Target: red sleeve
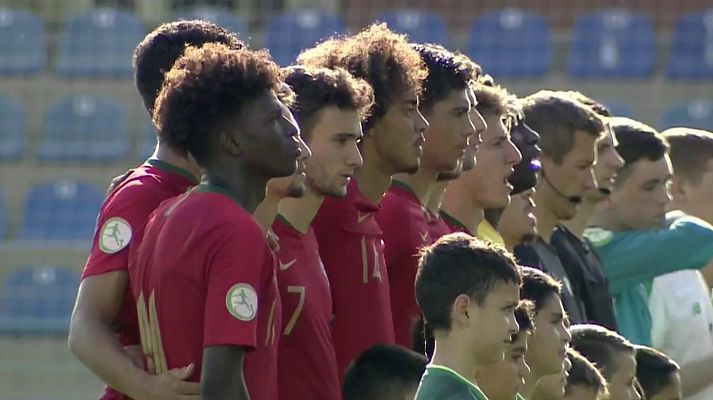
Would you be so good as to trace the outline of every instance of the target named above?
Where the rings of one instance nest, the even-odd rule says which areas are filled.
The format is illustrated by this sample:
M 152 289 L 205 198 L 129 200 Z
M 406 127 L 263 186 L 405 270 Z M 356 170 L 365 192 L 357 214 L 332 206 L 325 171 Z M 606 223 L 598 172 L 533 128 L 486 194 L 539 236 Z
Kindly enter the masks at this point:
M 210 240 L 215 244 L 215 250 L 211 251 L 206 269 L 206 300 L 204 314 L 204 347 L 215 345 L 239 345 L 253 348 L 257 345 L 258 309 L 269 305 L 260 303 L 264 296 L 265 269 L 267 252 L 266 243 L 262 231 L 254 221 L 242 221 L 231 221 L 215 231 Z M 266 312 L 261 308 L 260 312 Z
M 155 186 L 141 182 L 136 185 L 128 185 L 113 193 L 107 198 L 97 219 L 97 226 L 90 253 L 84 268 L 82 279 L 89 276 L 98 275 L 119 270 L 128 271 L 128 247 L 139 231 L 143 230 L 150 214 L 168 196 L 156 190 Z

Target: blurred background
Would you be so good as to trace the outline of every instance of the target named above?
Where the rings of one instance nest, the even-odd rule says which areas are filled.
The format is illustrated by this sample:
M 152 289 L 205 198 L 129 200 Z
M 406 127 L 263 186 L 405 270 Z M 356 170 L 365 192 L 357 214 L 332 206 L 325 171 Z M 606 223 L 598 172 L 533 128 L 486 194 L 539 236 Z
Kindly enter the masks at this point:
M 68 320 L 94 229 L 95 219 L 110 179 L 147 158 L 154 145 L 155 135 L 132 81 L 131 56 L 134 48 L 147 32 L 164 22 L 180 18 L 208 19 L 234 31 L 254 48 L 268 48 L 277 62 L 288 66 L 301 49 L 333 34 L 354 32 L 374 21 L 386 21 L 392 29 L 409 34 L 412 41 L 440 43 L 470 55 L 509 90 L 524 96 L 542 88 L 579 90 L 609 106 L 615 115 L 632 116 L 660 129 L 682 125 L 713 130 L 713 4 L 708 0 L 409 0 L 0 0 L 0 400 L 91 399 L 99 396 L 102 384 L 73 358 L 65 346 Z

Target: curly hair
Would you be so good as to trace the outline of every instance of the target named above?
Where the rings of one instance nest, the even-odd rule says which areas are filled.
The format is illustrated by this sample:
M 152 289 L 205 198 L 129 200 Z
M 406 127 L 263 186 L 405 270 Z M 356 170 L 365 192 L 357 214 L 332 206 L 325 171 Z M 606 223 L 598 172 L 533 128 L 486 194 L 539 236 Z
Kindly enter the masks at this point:
M 273 62 L 267 51 L 252 51 L 244 48 L 235 50 L 221 44 L 210 43 L 198 48 L 189 46 L 183 55 L 166 75 L 164 84 L 157 99 L 153 119 L 159 131 L 159 138 L 184 156 L 190 152 L 201 165 L 210 155 L 210 144 L 215 138 L 217 133 L 232 119 L 242 111 L 243 106 L 266 92 L 273 90 L 277 93 L 289 93 L 290 91 L 282 81 L 279 67 Z
M 412 46 L 420 55 L 428 69 L 428 76 L 425 80 L 420 98 L 420 106 L 422 109 L 429 110 L 438 102 L 446 98 L 452 90 L 461 89 L 465 89 L 468 85 L 473 75 L 471 69 L 464 63 L 462 58 L 456 57 L 456 55 L 440 45 L 428 43 L 424 44 L 412 44 Z
M 329 39 L 301 53 L 298 58 L 298 64 L 330 68 L 339 67 L 344 68 L 356 77 L 366 80 L 373 87 L 375 102 L 371 115 L 364 124 L 367 131 L 374 122 L 385 115 L 393 101 L 404 92 L 413 92 L 417 95 L 421 94 L 423 82 L 428 77 L 428 71 L 419 54 L 409 44 L 406 36 L 391 31 L 385 23 L 371 25 L 356 35 L 345 37 L 337 37 Z
M 348 109 L 357 110 L 363 122 L 367 117 L 374 102 L 374 95 L 371 86 L 362 79 L 356 78 L 341 68 L 331 69 L 298 65 L 282 68 L 285 82 L 295 91 L 296 99 L 292 105 L 291 109 L 302 129 L 302 134 L 309 139 L 309 135 L 316 122 L 315 118 L 320 110 L 328 106 L 335 106 L 341 109 Z
M 236 34 L 210 22 L 199 20 L 183 20 L 163 24 L 150 33 L 139 43 L 134 52 L 133 61 L 135 83 L 147 110 L 152 113 L 155 102 L 164 80 L 164 74 L 169 71 L 178 58 L 182 56 L 187 46 L 201 46 L 207 43 L 221 43 L 233 49 L 239 49 L 245 47 L 244 43 L 239 40 Z

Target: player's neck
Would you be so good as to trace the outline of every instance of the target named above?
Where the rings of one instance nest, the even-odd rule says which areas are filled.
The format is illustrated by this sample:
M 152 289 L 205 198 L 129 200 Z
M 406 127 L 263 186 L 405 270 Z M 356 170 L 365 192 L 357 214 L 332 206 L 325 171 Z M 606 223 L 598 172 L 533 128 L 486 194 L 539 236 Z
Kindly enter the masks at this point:
M 424 168 L 420 168 L 415 174 L 398 174 L 393 177 L 394 180 L 397 180 L 407 185 L 414 193 L 422 206 L 426 206 L 429 202 L 433 188 L 436 183 L 438 174 L 431 172 Z
M 205 169 L 201 184 L 206 184 L 219 187 L 228 192 L 233 199 L 241 206 L 250 213 L 254 213 L 258 205 L 264 200 L 266 191 L 267 178 L 255 175 L 248 167 L 239 168 L 235 168 L 235 165 L 225 166 L 220 166 L 216 165 Z
M 391 174 L 384 171 L 373 158 L 379 157 L 367 157 L 365 153 L 363 166 L 358 170 L 356 171 L 355 176 L 359 190 L 364 196 L 375 204 L 379 204 L 384 195 L 391 183 Z M 372 153 L 370 156 L 374 156 Z
M 309 227 L 316 215 L 324 199 L 324 196 L 318 195 L 312 189 L 307 188 L 302 198 L 284 198 L 279 203 L 279 209 L 278 213 L 286 219 L 295 229 L 304 234 L 308 231 Z
M 583 233 L 588 224 L 593 213 L 595 208 L 596 202 L 589 201 L 585 200 L 579 207 L 577 213 L 573 219 L 566 221 L 561 222 L 571 233 L 575 235 L 581 239 L 583 237 Z
M 461 343 L 457 343 L 452 332 L 446 337 L 436 339 L 436 342 L 433 355 L 431 362 L 433 364 L 449 368 L 475 384 L 475 373 L 478 367 L 477 363 L 473 358 L 473 352 L 465 350 Z
M 435 183 L 432 189 L 427 208 L 433 215 L 438 215 L 440 210 L 444 193 L 450 181 L 440 181 Z
M 471 235 L 476 236 L 478 226 L 483 219 L 483 210 L 473 203 L 470 196 L 456 183 L 451 185 L 446 188 L 441 205 L 441 209 L 465 227 Z
M 541 377 L 537 375 L 534 375 L 532 372 L 525 377 L 525 382 L 520 393 L 526 400 L 531 400 L 534 392 Z
M 267 190 L 264 200 L 254 209 L 253 216 L 266 234 L 270 228 L 277 214 L 279 205 L 281 198 L 271 191 Z
M 194 176 L 196 181 L 199 181 L 202 173 L 200 168 L 191 156 L 185 157 L 181 156 L 168 146 L 163 145 L 159 142 L 156 147 L 154 152 L 151 158 L 157 159 L 187 171 Z
M 621 231 L 626 229 L 626 226 L 620 223 L 614 215 L 613 210 L 610 208 L 604 207 L 604 205 L 600 203 L 595 207 L 593 212 L 589 221 L 589 226 L 594 226 L 613 231 Z
M 554 229 L 559 222 L 558 218 L 553 213 L 547 203 L 547 199 L 544 195 L 545 189 L 535 191 L 535 203 L 538 206 L 533 210 L 537 220 L 537 223 L 536 223 L 538 234 L 546 243 L 550 243 L 551 237 Z

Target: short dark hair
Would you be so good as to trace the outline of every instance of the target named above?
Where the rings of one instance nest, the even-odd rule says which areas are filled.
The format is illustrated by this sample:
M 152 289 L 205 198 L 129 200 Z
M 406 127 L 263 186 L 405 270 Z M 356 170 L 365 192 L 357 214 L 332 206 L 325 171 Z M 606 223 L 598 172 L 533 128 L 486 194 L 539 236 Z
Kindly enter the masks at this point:
M 535 314 L 540 311 L 544 306 L 548 298 L 553 295 L 559 297 L 561 294 L 562 284 L 546 273 L 531 267 L 521 266 L 519 267 L 522 278 L 522 283 L 520 295 L 521 299 L 525 299 L 531 301 L 534 305 Z
M 135 83 L 147 110 L 151 113 L 154 108 L 155 102 L 163 83 L 165 74 L 183 54 L 187 46 L 201 46 L 207 43 L 220 43 L 234 49 L 239 49 L 245 47 L 244 43 L 239 40 L 236 34 L 210 22 L 199 20 L 182 21 L 182 20 L 163 24 L 147 35 L 135 49 L 133 57 L 133 62 Z
M 521 283 L 521 278 L 513 257 L 504 249 L 463 233 L 453 233 L 442 237 L 432 245 L 421 250 L 418 269 L 415 284 L 417 301 L 423 313 L 425 321 L 434 331 L 441 329 L 449 330 L 451 326 L 451 308 L 457 296 L 465 294 L 474 299 L 477 304 L 482 305 L 497 283 Z
M 274 63 L 266 51 L 253 51 L 246 49 L 234 50 L 222 44 L 209 43 L 199 48 L 189 47 L 165 77 L 165 83 L 157 99 L 154 114 L 154 124 L 158 127 L 160 139 L 183 155 L 190 152 L 201 166 L 209 157 L 210 143 L 215 137 L 216 132 L 241 111 L 243 106 L 262 94 L 272 90 L 278 93 L 284 93 L 286 87 L 281 80 L 279 67 Z
M 509 93 L 507 89 L 495 83 L 490 75 L 483 75 L 472 85 L 477 102 L 476 108 L 480 114 L 484 116 L 488 115 L 505 116 L 512 121 L 516 121 L 518 117 L 522 112 L 522 107 L 516 96 Z
M 519 332 L 529 332 L 533 331 L 534 327 L 534 323 L 533 319 L 534 315 L 534 303 L 529 300 L 520 300 L 520 301 L 514 311 L 514 314 L 519 327 Z
M 601 326 L 590 324 L 583 324 L 579 325 L 574 325 L 569 329 L 572 336 L 571 346 L 589 360 L 594 363 L 607 380 L 611 379 L 616 371 L 614 363 L 614 355 L 623 352 L 635 353 L 635 346 L 622 336 L 615 332 Z
M 672 383 L 673 376 L 680 370 L 678 364 L 671 359 L 665 354 L 655 349 L 644 346 L 636 346 L 636 353 L 637 367 L 636 376 L 643 389 L 647 399 L 652 398 L 664 388 Z
M 363 120 L 367 117 L 374 100 L 372 88 L 364 80 L 355 78 L 342 68 L 329 69 L 325 68 L 304 66 L 291 66 L 283 69 L 284 80 L 291 87 L 295 94 L 295 102 L 290 107 L 297 121 L 302 129 L 302 135 L 307 138 L 316 122 L 315 118 L 322 109 L 328 106 L 335 106 L 340 109 L 357 110 Z
M 380 344 L 371 347 L 362 353 L 352 361 L 346 370 L 344 378 L 343 393 L 345 400 L 360 400 L 364 399 L 379 400 L 388 400 L 394 398 L 404 398 L 404 393 L 399 397 L 394 396 L 394 392 L 406 393 L 409 389 L 418 385 L 429 360 L 424 356 L 400 346 Z
M 561 93 L 591 108 L 594 112 L 600 116 L 605 117 L 612 117 L 610 110 L 603 104 L 589 97 L 578 91 L 561 91 Z
M 298 58 L 299 64 L 330 68 L 343 67 L 356 77 L 364 79 L 373 87 L 375 103 L 371 116 L 365 121 L 365 130 L 369 130 L 373 123 L 385 115 L 395 96 L 407 91 L 412 91 L 420 95 L 423 82 L 428 77 L 428 71 L 417 51 L 410 46 L 406 36 L 391 31 L 385 23 L 371 25 L 354 36 L 331 38 L 301 53 Z
M 684 127 L 678 127 L 665 130 L 662 134 L 670 146 L 670 156 L 675 175 L 695 185 L 700 183 L 702 176 L 706 169 L 706 163 L 713 159 L 713 132 L 703 130 Z
M 424 44 L 412 44 L 412 46 L 420 55 L 428 70 L 428 76 L 424 83 L 420 98 L 420 109 L 431 111 L 436 103 L 444 99 L 454 90 L 463 89 L 467 88 L 472 76 L 472 71 L 453 53 L 440 45 L 429 43 Z
M 568 394 L 572 386 L 581 385 L 588 387 L 596 391 L 602 397 L 608 396 L 608 386 L 607 382 L 601 373 L 592 362 L 576 350 L 572 348 L 568 348 L 567 353 L 572 366 L 567 379 L 567 384 L 564 392 Z
M 624 117 L 612 117 L 610 123 L 618 143 L 616 147 L 617 151 L 625 162 L 624 166 L 619 170 L 616 182 L 618 186 L 626 179 L 627 173 L 631 171 L 631 166 L 641 159 L 646 159 L 650 161 L 658 161 L 668 154 L 669 150 L 669 146 L 665 138 L 653 128 L 643 123 Z
M 603 135 L 605 127 L 600 117 L 589 107 L 563 94 L 551 91 L 543 90 L 523 98 L 523 111 L 525 118 L 525 123 L 540 134 L 540 145 L 542 152 L 555 162 L 559 164 L 567 153 L 573 148 L 575 132 L 580 131 L 597 138 Z

